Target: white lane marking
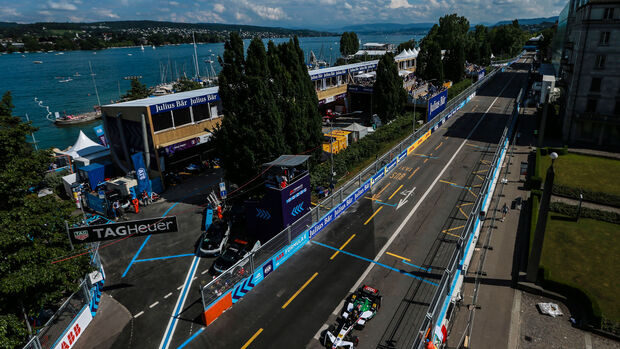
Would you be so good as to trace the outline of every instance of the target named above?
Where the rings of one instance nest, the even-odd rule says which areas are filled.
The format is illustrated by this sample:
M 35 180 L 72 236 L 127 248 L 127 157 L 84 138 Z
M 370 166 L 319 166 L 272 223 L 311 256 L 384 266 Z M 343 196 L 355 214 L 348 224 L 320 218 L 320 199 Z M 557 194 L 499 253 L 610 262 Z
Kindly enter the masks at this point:
M 183 288 L 183 285 L 182 285 L 178 287 L 177 290 L 179 290 Z
M 163 297 L 165 298 L 163 299 L 166 299 L 172 295 L 174 293 L 171 292 L 169 293 Z
M 177 317 L 181 311 L 184 305 L 187 298 L 189 288 L 191 288 L 192 281 L 195 274 L 197 272 L 200 259 L 198 256 L 195 256 L 191 264 L 182 287 L 183 289 L 180 293 L 179 297 L 173 309 L 170 319 L 166 328 L 161 342 L 158 348 L 161 349 L 167 349 L 170 345 L 175 332 L 178 321 Z
M 325 324 L 323 324 L 319 330 L 314 336 L 315 341 L 316 340 L 319 340 L 322 332 L 329 328 L 329 325 Z
M 334 315 L 338 317 L 339 315 L 340 317 L 340 310 L 343 309 L 345 302 L 344 298 L 334 310 L 332 313 Z
M 381 249 L 374 259 L 374 262 L 378 262 L 379 258 L 384 255 L 386 251 L 405 226 L 434 187 L 447 169 L 451 164 L 474 132 L 484 119 L 488 112 L 507 87 L 509 86 L 514 76 L 513 76 L 496 97 L 464 140 L 433 182 L 420 198 L 416 204 Z M 375 265 L 377 263 L 370 263 L 364 272 L 349 291 L 349 293 L 353 293 L 361 284 L 368 275 Z M 333 313 L 337 313 L 340 308 L 336 308 Z
M 156 301 L 156 302 L 150 305 L 149 308 L 153 308 L 155 306 L 159 304 L 159 301 Z
M 208 271 L 208 269 L 204 270 L 201 274 L 202 275 L 206 274 Z
M 134 318 L 138 318 L 140 316 L 144 314 L 144 311 L 141 311 L 135 315 L 134 314 Z

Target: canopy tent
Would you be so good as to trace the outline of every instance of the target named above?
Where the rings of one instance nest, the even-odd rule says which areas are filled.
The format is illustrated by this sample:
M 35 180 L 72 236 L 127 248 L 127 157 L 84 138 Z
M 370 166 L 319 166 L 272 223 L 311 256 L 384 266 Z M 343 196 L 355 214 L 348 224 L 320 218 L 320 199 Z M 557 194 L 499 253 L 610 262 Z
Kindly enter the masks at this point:
M 263 164 L 263 166 L 268 166 L 289 167 L 295 167 L 300 165 L 306 162 L 310 157 L 309 155 L 282 155 L 270 163 Z
M 414 74 L 410 71 L 406 70 L 399 70 L 399 76 L 401 77 L 405 77 L 411 74 Z
M 91 161 L 99 158 L 106 157 L 110 155 L 110 150 L 107 148 L 93 141 L 80 130 L 80 133 L 74 145 L 70 147 L 68 151 L 59 153 L 62 154 L 67 155 L 71 157 L 73 161 L 77 161 L 85 165 L 89 165 Z

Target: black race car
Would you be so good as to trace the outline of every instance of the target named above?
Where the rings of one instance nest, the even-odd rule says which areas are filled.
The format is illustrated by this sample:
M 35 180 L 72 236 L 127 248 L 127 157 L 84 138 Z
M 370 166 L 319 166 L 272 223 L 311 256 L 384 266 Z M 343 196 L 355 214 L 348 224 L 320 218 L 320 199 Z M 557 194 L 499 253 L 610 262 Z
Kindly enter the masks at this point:
M 260 243 L 258 240 L 255 244 L 254 247 L 250 249 L 247 242 L 239 239 L 235 239 L 234 242 L 228 245 L 225 250 L 214 262 L 211 268 L 211 273 L 214 275 L 218 275 L 224 272 L 229 269 L 238 262 L 248 256 L 252 252 L 256 250 L 260 247 Z
M 209 227 L 207 231 L 202 234 L 199 247 L 199 252 L 204 256 L 217 256 L 222 253 L 227 242 L 230 234 L 230 225 L 226 222 L 221 220 L 217 220 L 212 223 Z

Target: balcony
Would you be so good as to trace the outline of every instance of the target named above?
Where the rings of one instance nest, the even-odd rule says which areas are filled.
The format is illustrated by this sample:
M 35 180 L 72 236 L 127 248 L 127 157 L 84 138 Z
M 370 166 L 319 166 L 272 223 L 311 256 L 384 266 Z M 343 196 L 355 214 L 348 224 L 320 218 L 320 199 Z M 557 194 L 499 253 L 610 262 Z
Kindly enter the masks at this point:
M 347 84 L 343 84 L 339 86 L 330 87 L 324 90 L 321 90 L 317 91 L 317 96 L 319 101 L 322 100 L 342 94 L 347 92 Z

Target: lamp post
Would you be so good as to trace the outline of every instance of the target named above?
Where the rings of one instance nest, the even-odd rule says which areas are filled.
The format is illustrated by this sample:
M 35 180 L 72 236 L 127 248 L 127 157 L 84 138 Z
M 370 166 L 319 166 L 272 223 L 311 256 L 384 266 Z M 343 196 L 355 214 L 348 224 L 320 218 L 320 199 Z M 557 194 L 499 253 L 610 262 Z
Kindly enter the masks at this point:
M 330 196 L 331 194 L 332 189 L 333 191 L 334 183 L 334 173 L 333 152 L 333 139 L 334 141 L 333 132 L 333 120 L 329 119 L 330 127 L 330 160 L 331 164 L 330 181 Z
M 539 268 L 543 245 L 547 219 L 554 178 L 554 161 L 558 158 L 558 154 L 554 152 L 548 155 L 551 159 L 551 165 L 548 169 L 546 175 L 543 193 L 539 210 L 538 218 L 536 226 L 535 233 L 527 265 L 527 280 L 534 283 L 536 282 Z

